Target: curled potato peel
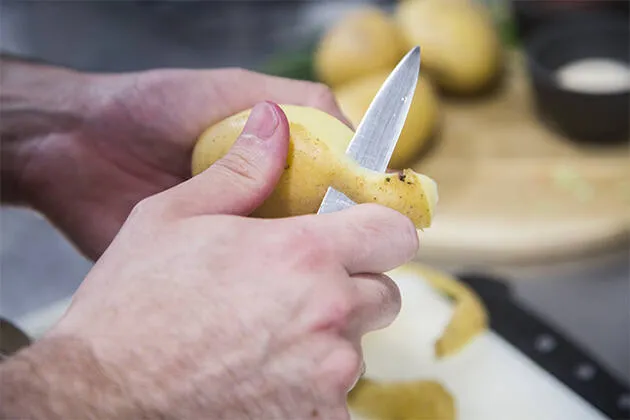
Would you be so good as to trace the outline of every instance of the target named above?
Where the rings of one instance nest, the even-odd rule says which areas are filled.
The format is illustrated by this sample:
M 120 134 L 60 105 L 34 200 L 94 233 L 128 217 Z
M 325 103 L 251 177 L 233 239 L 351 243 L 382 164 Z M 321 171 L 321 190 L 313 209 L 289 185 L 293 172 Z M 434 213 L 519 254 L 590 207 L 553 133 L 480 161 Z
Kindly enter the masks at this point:
M 408 169 L 398 173 L 385 174 L 367 170 L 345 155 L 345 151 L 354 133 L 349 127 L 330 115 L 314 108 L 292 105 L 281 105 L 290 125 L 290 144 L 285 169 L 271 196 L 251 215 L 264 218 L 285 217 L 316 213 L 329 186 L 341 191 L 356 203 L 377 203 L 394 209 L 409 217 L 418 229 L 430 227 L 438 197 L 436 184 L 431 178 Z M 229 117 L 210 127 L 201 134 L 193 150 L 192 159 L 192 174 L 197 175 L 226 154 L 240 134 L 252 109 Z
M 441 271 L 419 263 L 412 262 L 393 270 L 401 273 L 405 272 L 416 274 L 431 285 L 430 286 L 440 293 L 454 300 L 454 309 L 450 320 L 443 332 L 434 345 L 436 358 L 441 358 L 456 354 L 464 348 L 475 337 L 488 329 L 488 314 L 481 300 L 471 288 L 448 274 Z
M 416 380 L 379 380 L 369 377 L 362 377 L 348 395 L 348 404 L 351 410 L 365 419 L 382 420 L 405 420 L 428 419 L 452 420 L 456 418 L 456 399 L 445 386 L 437 381 L 424 378 Z M 387 273 L 394 279 L 399 276 L 425 282 L 439 293 L 449 296 L 455 301 L 455 308 L 448 324 L 434 345 L 435 354 L 438 359 L 454 355 L 463 350 L 474 338 L 487 329 L 488 316 L 482 303 L 472 289 L 446 273 L 418 263 L 412 262 L 395 269 Z

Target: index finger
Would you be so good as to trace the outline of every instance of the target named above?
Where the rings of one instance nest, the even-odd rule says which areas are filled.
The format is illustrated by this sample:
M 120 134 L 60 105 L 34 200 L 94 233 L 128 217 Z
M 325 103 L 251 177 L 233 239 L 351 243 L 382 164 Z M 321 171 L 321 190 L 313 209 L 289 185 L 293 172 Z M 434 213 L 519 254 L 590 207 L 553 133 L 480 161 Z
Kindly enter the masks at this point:
M 418 236 L 415 227 L 409 218 L 398 212 L 386 207 L 374 204 L 361 204 L 338 212 L 313 216 L 313 221 L 316 225 L 316 234 L 322 238 L 321 243 L 328 247 L 332 255 L 336 256 L 349 274 L 382 273 L 403 265 L 415 257 L 419 246 Z
M 341 110 L 331 90 L 324 84 L 309 81 L 297 80 L 274 76 L 242 69 L 221 69 L 215 70 L 215 76 L 221 80 L 217 85 L 219 89 L 226 91 L 222 96 L 230 99 L 226 105 L 230 108 L 228 115 L 249 108 L 258 102 L 266 100 L 281 104 L 288 104 L 306 106 L 317 108 L 335 117 L 352 128 L 352 124 Z M 240 95 L 230 94 L 237 89 Z

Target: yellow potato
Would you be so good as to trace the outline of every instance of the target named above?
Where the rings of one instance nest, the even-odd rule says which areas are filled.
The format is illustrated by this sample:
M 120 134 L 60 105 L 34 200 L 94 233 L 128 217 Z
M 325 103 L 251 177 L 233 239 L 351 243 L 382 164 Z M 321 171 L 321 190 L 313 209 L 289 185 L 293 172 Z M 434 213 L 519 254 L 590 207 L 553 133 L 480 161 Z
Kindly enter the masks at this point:
M 502 51 L 500 39 L 489 14 L 482 6 L 470 1 L 438 0 L 406 0 L 398 4 L 395 13 L 395 19 L 408 47 L 419 45 L 421 49 L 423 68 L 427 69 L 442 88 L 453 93 L 470 94 L 482 89 L 491 83 L 500 72 L 502 60 Z
M 424 150 L 437 127 L 439 120 L 439 102 L 434 88 L 428 78 L 421 75 L 419 79 L 406 121 L 389 164 L 391 168 L 400 169 L 412 161 Z M 344 113 L 356 127 L 360 122 L 380 87 L 388 76 L 390 72 L 380 72 L 348 82 L 335 90 L 335 95 L 341 108 Z
M 328 29 L 319 42 L 314 57 L 314 68 L 318 79 L 329 86 L 335 86 L 350 80 L 376 71 L 393 69 L 405 53 L 401 36 L 391 17 L 383 11 L 375 7 L 363 6 L 345 16 Z
M 387 174 L 366 170 L 345 155 L 345 151 L 353 135 L 353 131 L 337 119 L 322 111 L 313 108 L 293 105 L 281 105 L 290 123 L 290 144 L 286 167 L 272 195 L 254 212 L 253 216 L 267 218 L 284 217 L 316 213 L 329 186 L 341 191 L 356 203 L 377 203 L 394 209 L 409 217 L 418 229 L 429 227 L 438 198 L 436 184 L 431 178 L 408 169 L 399 174 Z M 210 127 L 201 134 L 194 148 L 192 158 L 192 174 L 197 175 L 228 152 L 234 142 L 242 131 L 251 110 L 247 110 L 230 117 Z
M 348 405 L 351 410 L 370 419 L 381 420 L 454 420 L 456 415 L 455 402 L 450 393 L 439 383 L 425 380 L 398 382 L 383 382 L 362 378 L 350 392 L 348 396 Z

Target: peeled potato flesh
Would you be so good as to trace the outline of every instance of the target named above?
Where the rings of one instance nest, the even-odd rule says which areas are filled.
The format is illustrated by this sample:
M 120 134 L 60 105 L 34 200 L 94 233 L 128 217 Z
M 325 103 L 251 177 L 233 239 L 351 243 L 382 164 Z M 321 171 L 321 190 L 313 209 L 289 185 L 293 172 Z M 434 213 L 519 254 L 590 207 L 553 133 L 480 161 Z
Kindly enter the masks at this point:
M 400 169 L 414 160 L 424 150 L 437 127 L 439 120 L 439 101 L 432 83 L 426 76 L 420 75 L 408 115 L 389 164 L 389 168 Z M 334 91 L 336 98 L 341 109 L 354 125 L 358 126 L 364 115 L 381 86 L 388 76 L 390 72 L 379 72 L 352 81 L 341 86 Z
M 354 133 L 349 127 L 330 115 L 314 108 L 292 105 L 281 105 L 290 123 L 290 145 L 285 169 L 273 193 L 251 216 L 269 218 L 285 217 L 316 213 L 329 185 L 345 194 L 356 203 L 376 203 L 396 210 L 410 218 L 419 230 L 430 226 L 438 197 L 436 184 L 431 178 L 408 169 L 399 174 L 379 173 L 365 169 L 345 155 L 345 151 Z M 204 131 L 197 140 L 192 155 L 192 173 L 196 176 L 227 153 L 242 131 L 251 110 L 246 110 L 223 120 Z
M 381 420 L 418 420 L 422 419 L 441 420 L 454 420 L 456 416 L 455 402 L 450 393 L 440 384 L 434 381 L 418 380 L 420 381 L 388 382 L 375 381 L 370 379 L 362 378 L 350 392 L 347 399 L 349 408 L 355 412 L 370 419 Z

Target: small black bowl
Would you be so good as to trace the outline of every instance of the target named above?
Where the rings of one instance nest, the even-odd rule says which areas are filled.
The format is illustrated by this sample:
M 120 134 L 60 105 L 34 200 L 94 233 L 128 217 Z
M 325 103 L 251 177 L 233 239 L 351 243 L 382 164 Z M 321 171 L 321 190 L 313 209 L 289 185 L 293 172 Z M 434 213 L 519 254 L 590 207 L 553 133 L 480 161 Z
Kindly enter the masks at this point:
M 520 38 L 526 37 L 541 26 L 558 17 L 570 13 L 583 11 L 584 13 L 603 12 L 610 12 L 619 15 L 623 14 L 628 15 L 630 12 L 630 2 L 622 0 L 575 0 L 571 1 L 563 0 L 546 0 L 542 1 L 522 0 L 511 0 L 509 4 L 512 16 L 515 22 L 517 35 Z
M 587 14 L 573 13 L 549 22 L 533 32 L 523 40 L 536 111 L 542 120 L 550 127 L 573 140 L 603 143 L 625 141 L 629 140 L 630 116 L 630 88 L 599 93 L 566 88 L 558 81 L 555 72 L 565 65 L 584 59 L 611 59 L 630 66 L 630 32 L 627 19 L 614 14 L 592 13 Z

